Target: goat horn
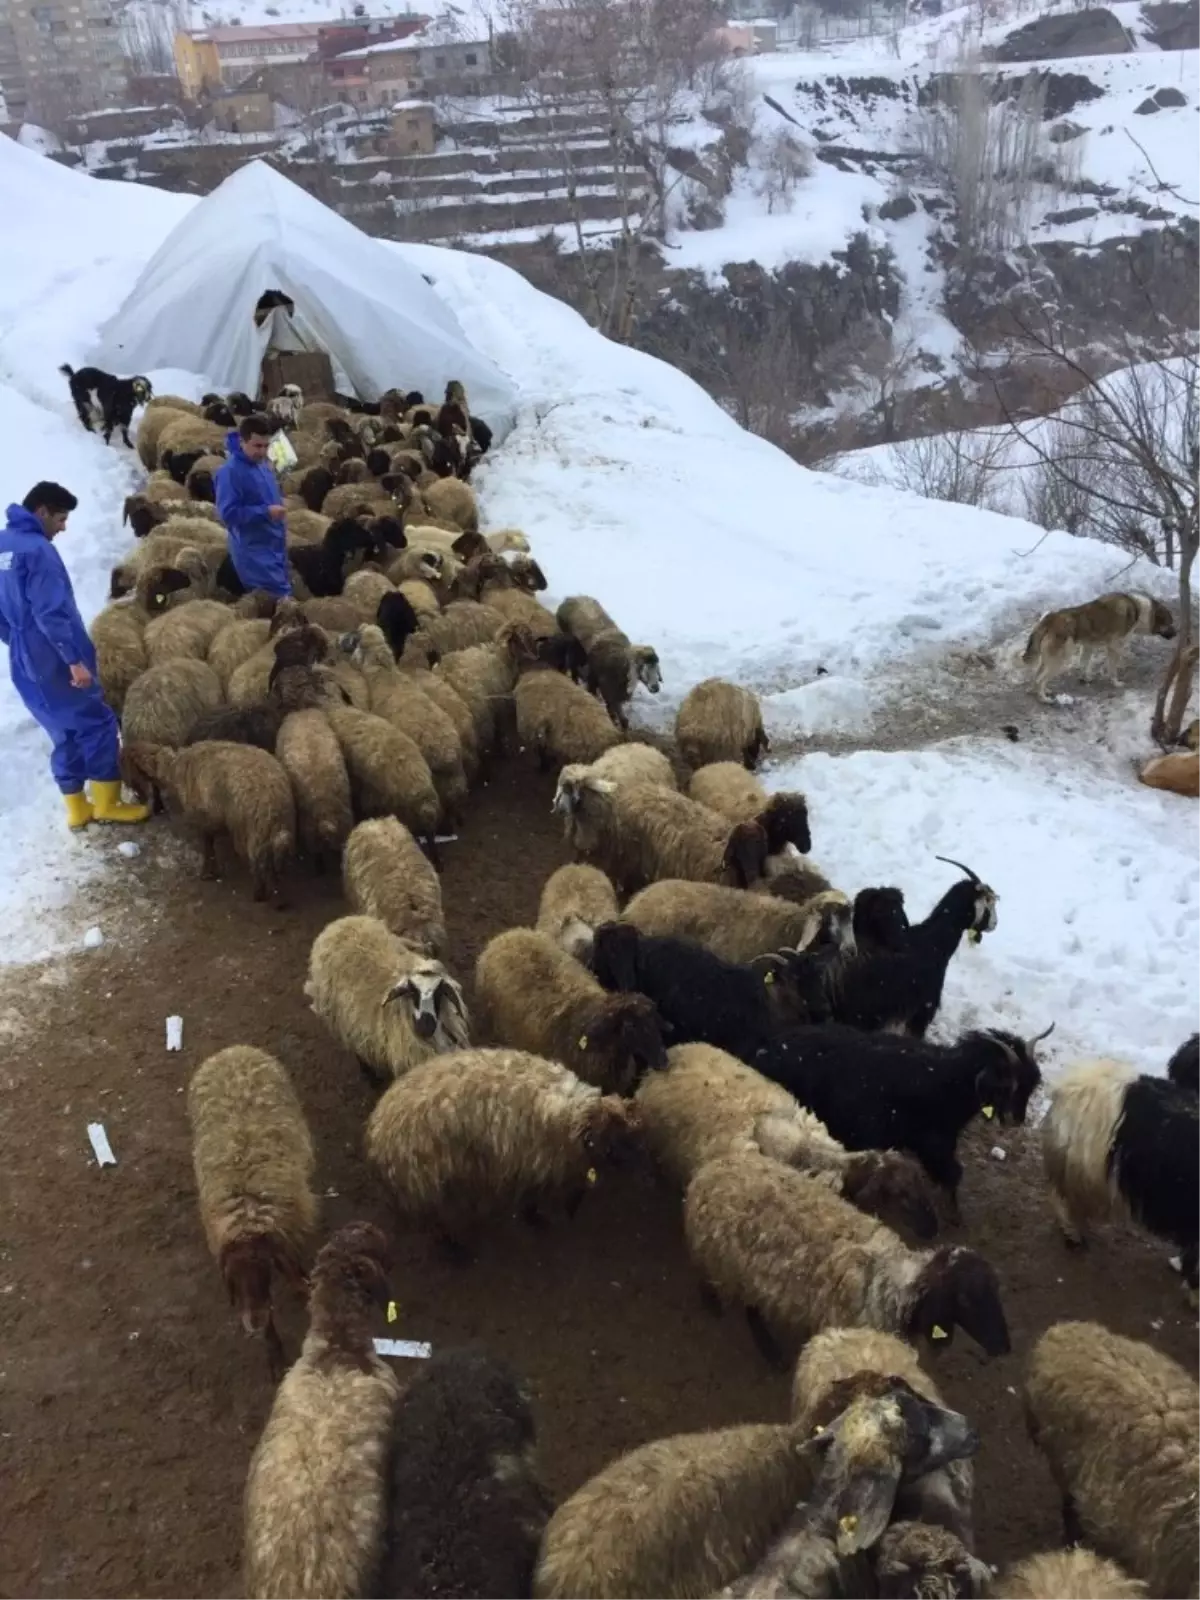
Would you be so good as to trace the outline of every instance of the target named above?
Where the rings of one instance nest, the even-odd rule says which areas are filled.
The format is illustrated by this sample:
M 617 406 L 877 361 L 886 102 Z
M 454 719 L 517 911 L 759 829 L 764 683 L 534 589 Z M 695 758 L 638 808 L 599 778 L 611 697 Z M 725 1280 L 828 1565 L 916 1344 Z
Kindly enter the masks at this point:
M 1047 1038 L 1054 1031 L 1055 1023 L 1053 1020 L 1049 1027 L 1041 1033 L 1030 1038 L 1027 1043 L 1030 1048 Z
M 935 855 L 935 859 L 954 866 L 960 870 L 975 884 L 982 887 L 982 880 L 968 867 L 964 864 L 951 858 L 939 855 Z

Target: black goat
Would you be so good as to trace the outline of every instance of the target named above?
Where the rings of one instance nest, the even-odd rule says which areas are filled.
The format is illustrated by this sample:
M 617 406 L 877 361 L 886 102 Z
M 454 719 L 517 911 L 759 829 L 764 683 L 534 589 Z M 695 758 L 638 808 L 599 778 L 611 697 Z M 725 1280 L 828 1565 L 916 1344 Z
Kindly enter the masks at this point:
M 1200 1034 L 1194 1033 L 1172 1056 L 1167 1068 L 1167 1078 L 1179 1088 L 1193 1095 L 1200 1095 Z
M 93 406 L 101 413 L 101 427 L 105 443 L 109 443 L 114 430 L 119 426 L 126 447 L 132 447 L 128 429 L 135 409 L 153 396 L 152 384 L 143 376 L 120 378 L 95 367 L 87 367 L 77 370 L 64 363 L 59 370 L 68 380 L 71 396 L 80 421 L 89 432 L 93 431 Z
M 848 1150 L 900 1148 L 914 1155 L 932 1179 L 946 1189 L 955 1205 L 962 1169 L 956 1155 L 957 1137 L 977 1113 L 1004 1123 L 1024 1123 L 1030 1097 L 1042 1079 L 1033 1048 L 1051 1029 L 1029 1041 L 998 1029 L 968 1033 L 951 1047 L 889 1034 L 867 1034 L 837 1025 L 793 1029 L 756 1053 L 751 1064 L 809 1108 Z
M 493 430 L 479 417 L 472 415 L 470 419 L 470 429 L 473 440 L 478 449 L 480 456 L 490 449 L 493 437 Z
M 288 552 L 289 563 L 314 598 L 336 596 L 342 593 L 346 578 L 358 563 L 384 555 L 384 545 L 359 521 L 353 518 L 344 518 L 332 523 L 319 544 L 294 546 Z
M 1181 1253 L 1180 1271 L 1194 1301 L 1198 1284 L 1198 1188 L 1200 1184 L 1200 1136 L 1196 1099 L 1190 1089 L 1143 1074 L 1126 1087 L 1121 1117 L 1115 1128 L 1107 1163 L 1134 1218 L 1151 1232 L 1176 1244 Z
M 783 957 L 768 954 L 743 967 L 727 961 L 700 945 L 683 939 L 643 935 L 631 924 L 611 922 L 596 927 L 590 960 L 596 978 L 609 992 L 640 993 L 655 1002 L 665 1033 L 673 1044 L 703 1042 L 746 1060 L 776 1037 L 782 1023 L 796 1021 L 781 990 L 785 988 Z
M 910 926 L 904 906 L 903 892 L 894 886 L 861 889 L 854 899 L 853 924 L 857 947 L 863 953 L 903 949 Z
M 826 996 L 831 1019 L 867 1031 L 891 1028 L 922 1039 L 940 1007 L 947 968 L 964 935 L 980 936 L 996 927 L 996 894 L 967 868 L 953 862 L 969 875 L 951 887 L 923 922 L 909 925 L 899 948 L 868 951 L 829 966 Z

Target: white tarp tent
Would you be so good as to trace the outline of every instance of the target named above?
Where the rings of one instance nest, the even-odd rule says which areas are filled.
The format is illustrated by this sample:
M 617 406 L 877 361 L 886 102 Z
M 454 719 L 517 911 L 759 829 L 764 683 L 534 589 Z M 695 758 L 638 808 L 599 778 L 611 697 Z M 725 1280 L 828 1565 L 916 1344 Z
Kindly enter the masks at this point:
M 492 361 L 470 345 L 451 308 L 413 267 L 261 161 L 256 161 L 234 173 L 189 212 L 152 257 L 118 312 L 101 329 L 89 362 L 122 375 L 174 367 L 200 374 L 222 389 L 258 393 L 262 360 L 280 318 L 255 326 L 254 311 L 261 294 L 278 289 L 296 303 L 287 333 L 293 347 L 323 349 L 330 355 L 338 381 L 361 399 L 374 400 L 387 388 L 419 389 L 431 400 L 440 399 L 450 378 L 464 382 L 473 409 L 500 433 L 512 423 L 515 396 L 511 382 Z

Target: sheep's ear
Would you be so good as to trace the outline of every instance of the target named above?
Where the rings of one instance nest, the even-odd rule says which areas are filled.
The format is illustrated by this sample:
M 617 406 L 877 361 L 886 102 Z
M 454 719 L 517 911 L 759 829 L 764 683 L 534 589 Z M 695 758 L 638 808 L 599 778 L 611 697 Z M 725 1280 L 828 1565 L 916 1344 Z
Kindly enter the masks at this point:
M 755 957 L 749 964 L 750 969 L 759 976 L 765 986 L 771 986 L 787 974 L 787 957 L 781 953 L 771 953 Z
M 851 1429 L 845 1426 L 849 1412 L 843 1414 L 812 1443 L 824 1452 L 824 1461 L 818 1481 L 808 1500 L 818 1520 L 836 1528 L 836 1545 L 839 1556 L 850 1556 L 875 1545 L 888 1527 L 902 1473 L 902 1461 L 897 1446 L 886 1447 L 883 1437 L 866 1440 L 861 1416 Z M 872 1445 L 868 1460 L 856 1459 L 865 1441 Z

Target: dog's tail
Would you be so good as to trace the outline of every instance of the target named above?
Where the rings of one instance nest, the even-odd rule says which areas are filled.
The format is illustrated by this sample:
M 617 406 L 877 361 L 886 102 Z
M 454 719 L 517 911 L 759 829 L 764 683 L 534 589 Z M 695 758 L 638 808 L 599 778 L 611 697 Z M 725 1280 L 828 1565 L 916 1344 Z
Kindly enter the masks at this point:
M 62 364 L 59 368 L 60 373 L 65 376 L 68 380 L 73 380 L 75 376 L 74 369 L 68 364 Z
M 1037 655 L 1047 626 L 1048 618 L 1042 618 L 1034 628 L 1029 638 L 1022 657 L 1023 662 L 1027 664 L 1033 662 Z

